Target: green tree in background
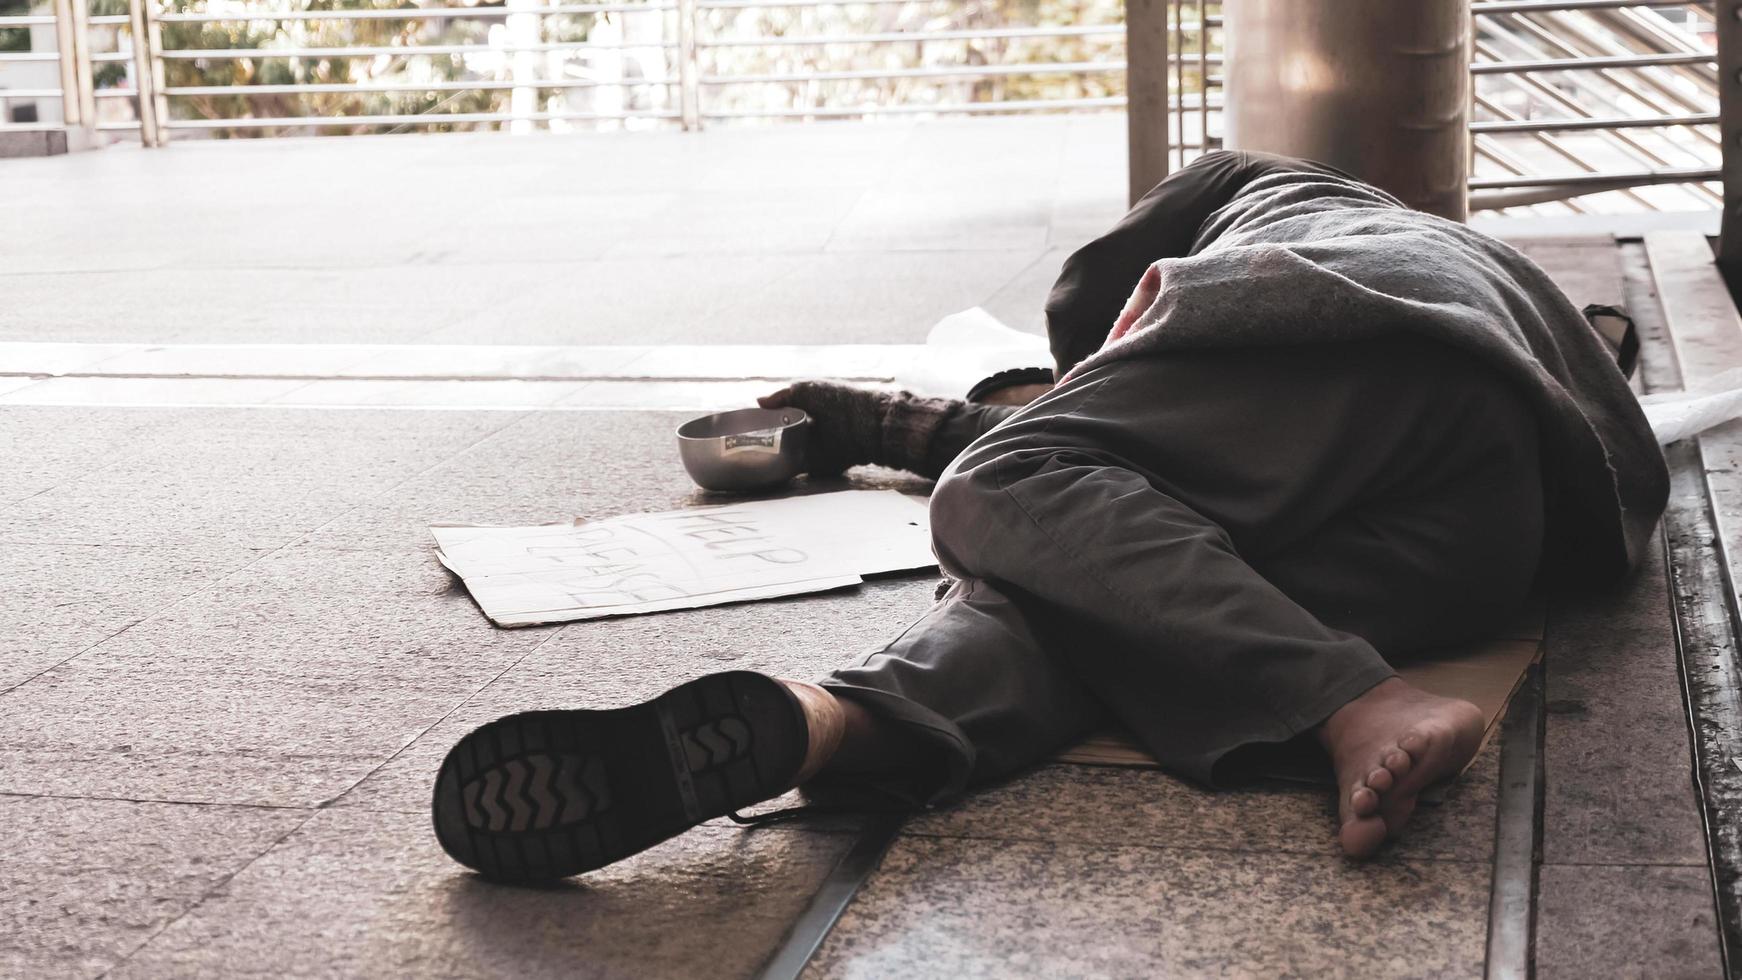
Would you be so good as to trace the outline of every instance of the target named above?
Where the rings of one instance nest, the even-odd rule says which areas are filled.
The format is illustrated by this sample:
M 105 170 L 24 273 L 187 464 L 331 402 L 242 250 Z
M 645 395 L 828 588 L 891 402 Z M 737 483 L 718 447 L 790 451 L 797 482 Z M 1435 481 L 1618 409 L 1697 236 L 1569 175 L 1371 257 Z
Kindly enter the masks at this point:
M 0 52 L 27 52 L 31 50 L 30 32 L 28 28 L 0 28 Z M 30 13 L 31 0 L 0 0 L 0 16 L 22 16 Z
M 1125 95 L 1123 0 L 918 0 L 900 4 L 730 9 L 709 11 L 702 36 L 751 40 L 756 38 L 902 32 L 916 35 L 913 43 L 812 46 L 731 47 L 711 50 L 703 74 L 733 75 L 971 68 L 1033 64 L 1105 64 L 1106 69 L 1071 72 L 1000 73 L 976 77 L 918 77 L 787 82 L 722 87 L 710 100 L 721 108 L 864 109 L 871 113 L 881 106 L 1111 98 Z M 928 32 L 996 29 L 1014 27 L 1087 27 L 1104 25 L 1116 29 L 1088 36 L 919 40 Z M 1196 24 L 1196 5 L 1187 3 L 1185 17 L 1190 26 L 1178 38 L 1189 58 L 1197 55 L 1203 39 Z M 1202 76 L 1196 63 L 1188 63 L 1183 78 L 1186 92 L 1199 91 Z M 1209 33 L 1210 54 L 1220 53 L 1218 33 Z M 1208 17 L 1220 16 L 1220 2 L 1206 4 Z
M 697 32 L 703 41 L 754 41 L 780 37 L 913 33 L 914 42 L 842 45 L 732 45 L 702 48 L 700 70 L 703 77 L 967 68 L 1027 64 L 1105 64 L 1085 71 L 704 85 L 704 111 L 726 112 L 777 109 L 799 114 L 812 109 L 874 113 L 882 107 L 1106 98 L 1124 95 L 1123 0 L 911 0 L 907 2 L 709 9 L 702 12 Z M 511 80 L 507 55 L 489 45 L 492 30 L 504 30 L 502 16 L 488 18 L 325 20 L 240 20 L 161 24 L 166 51 L 223 50 L 257 52 L 244 58 L 166 58 L 165 73 L 169 87 L 420 84 Z M 170 119 L 222 119 L 421 115 L 415 124 L 217 128 L 206 132 L 215 137 L 246 137 L 288 132 L 348 133 L 489 128 L 497 123 L 429 122 L 449 113 L 507 113 L 509 89 L 453 91 L 196 93 L 169 97 Z M 667 48 L 659 68 L 602 51 L 538 53 L 538 71 L 543 79 L 676 79 L 676 51 Z M 416 4 L 360 0 L 246 0 L 233 10 L 255 12 L 416 9 Z M 475 44 L 477 54 L 417 54 L 339 57 L 274 55 L 274 49 L 369 47 Z M 922 40 L 928 33 L 1018 27 L 1101 26 L 1113 29 L 1088 36 Z M 543 15 L 540 42 L 584 42 L 620 14 Z M 588 89 L 540 88 L 535 111 L 558 113 L 592 110 Z M 627 90 L 625 108 L 675 109 L 675 87 L 647 83 Z M 676 14 L 640 13 L 638 42 L 675 42 Z M 125 13 L 128 0 L 89 0 L 93 14 Z M 165 13 L 202 11 L 204 0 L 166 0 Z M 1188 56 L 1199 52 L 1200 33 L 1194 24 L 1180 39 Z M 121 84 L 126 65 L 102 64 L 109 85 Z M 1198 91 L 1200 66 L 1185 66 L 1185 90 Z M 428 6 L 459 6 L 467 0 L 428 0 Z M 501 0 L 482 0 L 476 8 L 502 10 Z M 1206 5 L 1211 17 L 1220 13 L 1220 2 Z M 1186 18 L 1196 19 L 1195 5 L 1187 3 Z
M 165 81 L 168 88 L 354 84 L 415 84 L 507 80 L 507 73 L 468 67 L 489 58 L 488 32 L 503 19 L 440 18 L 436 19 L 280 20 L 265 18 L 161 24 L 164 51 L 241 50 L 260 52 L 246 57 L 165 58 Z M 428 115 L 507 111 L 508 90 L 418 91 L 381 92 L 203 93 L 170 96 L 168 100 L 170 119 L 327 118 L 368 115 Z M 478 55 L 418 54 L 334 57 L 274 56 L 273 49 L 300 48 L 391 47 L 395 46 L 476 44 Z M 349 0 L 309 0 L 290 7 L 280 2 L 248 3 L 244 10 L 261 12 L 399 9 L 416 9 L 417 4 L 378 4 Z M 327 133 L 390 132 L 407 126 L 360 125 L 349 127 L 218 128 L 209 132 L 217 138 L 267 136 L 288 130 Z M 546 16 L 541 40 L 555 42 L 584 41 L 596 14 Z M 127 13 L 127 0 L 90 0 L 92 15 Z M 119 63 L 107 63 L 108 77 L 98 79 L 98 87 L 120 86 L 129 68 Z M 475 128 L 470 123 L 419 123 L 414 127 L 422 132 Z M 173 0 L 162 8 L 164 13 L 200 12 L 204 4 Z M 544 111 L 553 96 L 541 90 L 538 109 Z M 471 6 L 501 9 L 499 2 Z
M 129 69 L 127 65 L 119 62 L 104 62 L 92 64 L 93 87 L 100 89 L 125 87 Z M 88 15 L 93 16 L 125 15 L 129 12 L 127 0 L 89 0 Z

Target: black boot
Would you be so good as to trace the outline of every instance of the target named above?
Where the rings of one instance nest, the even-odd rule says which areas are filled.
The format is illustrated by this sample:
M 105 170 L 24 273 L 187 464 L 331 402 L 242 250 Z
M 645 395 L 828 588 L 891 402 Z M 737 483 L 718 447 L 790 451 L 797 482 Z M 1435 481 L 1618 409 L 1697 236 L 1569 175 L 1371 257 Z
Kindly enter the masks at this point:
M 551 880 L 599 868 L 650 847 L 703 822 L 778 795 L 793 786 L 805 758 L 809 732 L 801 703 L 781 682 L 761 674 L 735 670 L 694 679 L 642 704 L 617 709 L 536 711 L 511 715 L 480 727 L 460 740 L 445 758 L 437 777 L 432 805 L 436 835 L 449 856 L 491 878 L 516 881 Z

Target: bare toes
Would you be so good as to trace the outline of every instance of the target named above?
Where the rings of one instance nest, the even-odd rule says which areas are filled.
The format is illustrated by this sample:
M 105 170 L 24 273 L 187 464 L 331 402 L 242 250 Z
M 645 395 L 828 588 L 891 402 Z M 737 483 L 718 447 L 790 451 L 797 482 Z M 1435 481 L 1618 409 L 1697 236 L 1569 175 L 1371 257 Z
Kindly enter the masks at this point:
M 1339 844 L 1346 855 L 1352 858 L 1364 858 L 1376 853 L 1385 840 L 1387 831 L 1383 820 L 1371 816 L 1345 821 L 1339 829 Z
M 1399 747 L 1412 758 L 1420 758 L 1427 752 L 1430 746 L 1430 738 L 1425 734 L 1417 731 L 1406 734 L 1398 743 Z
M 1382 794 L 1390 790 L 1393 785 L 1393 779 L 1392 772 L 1388 769 L 1382 767 L 1375 769 L 1367 775 L 1365 783 L 1376 792 Z
M 1397 836 L 1413 814 L 1417 803 L 1417 797 L 1408 797 L 1387 806 L 1381 814 L 1381 819 L 1385 826 L 1388 836 Z
M 1389 751 L 1382 760 L 1382 764 L 1396 777 L 1401 777 L 1407 774 L 1412 767 L 1413 761 L 1409 752 L 1400 748 Z
M 1365 785 L 1359 785 L 1350 793 L 1350 809 L 1357 817 L 1370 817 L 1377 812 L 1379 801 L 1379 796 L 1374 790 Z

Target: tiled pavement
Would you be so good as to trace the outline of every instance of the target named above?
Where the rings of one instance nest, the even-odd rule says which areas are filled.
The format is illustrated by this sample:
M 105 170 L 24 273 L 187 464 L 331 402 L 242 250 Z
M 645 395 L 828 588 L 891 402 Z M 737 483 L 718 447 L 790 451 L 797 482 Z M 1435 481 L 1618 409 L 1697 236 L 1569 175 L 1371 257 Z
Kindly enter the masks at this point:
M 899 577 L 828 595 L 549 628 L 493 630 L 431 556 L 429 521 L 524 522 L 675 507 L 699 501 L 667 444 L 680 413 L 72 406 L 0 406 L 0 857 L 0 976 L 748 976 L 758 968 L 854 838 L 841 822 L 749 831 L 712 824 L 599 874 L 546 890 L 504 889 L 463 874 L 434 844 L 425 810 L 439 756 L 472 724 L 526 707 L 619 703 L 726 664 L 806 677 L 885 640 L 929 605 L 931 577 Z M 118 151 L 0 164 L 0 342 L 504 344 L 915 344 L 936 317 L 976 303 L 1029 330 L 1063 254 L 1118 216 L 1123 182 L 1119 118 L 1076 117 L 889 127 L 838 126 L 599 138 L 428 137 L 176 146 L 161 152 Z M 1054 765 L 909 823 L 811 964 L 814 977 L 1231 975 L 1476 976 L 1484 971 L 1500 747 L 1495 745 L 1401 845 L 1366 866 L 1336 856 L 1327 794 L 1283 785 L 1212 794 L 1155 772 Z M 1544 976 L 1711 976 L 1719 957 L 1660 563 L 1618 595 L 1558 599 L 1551 607 L 1535 969 Z M 1526 246 L 1581 303 L 1622 299 L 1627 251 L 1607 241 L 1535 240 Z M 861 470 L 859 484 L 925 487 Z

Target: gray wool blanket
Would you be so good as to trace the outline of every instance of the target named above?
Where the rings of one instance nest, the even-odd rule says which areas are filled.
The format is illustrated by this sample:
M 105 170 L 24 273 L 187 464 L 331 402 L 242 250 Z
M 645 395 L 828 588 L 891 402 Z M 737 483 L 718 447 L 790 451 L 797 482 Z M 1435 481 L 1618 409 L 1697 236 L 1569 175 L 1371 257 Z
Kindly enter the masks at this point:
M 1476 353 L 1527 391 L 1539 415 L 1543 440 L 1548 537 L 1546 559 L 1561 574 L 1587 581 L 1616 579 L 1636 565 L 1668 500 L 1668 477 L 1659 447 L 1607 344 L 1541 269 L 1511 247 L 1458 223 L 1409 209 L 1387 193 L 1357 181 L 1319 173 L 1273 173 L 1254 180 L 1204 224 L 1188 256 L 1161 260 L 1150 267 L 1102 348 L 1071 370 L 1065 381 L 1108 361 L 1175 350 L 1350 341 L 1406 330 Z

